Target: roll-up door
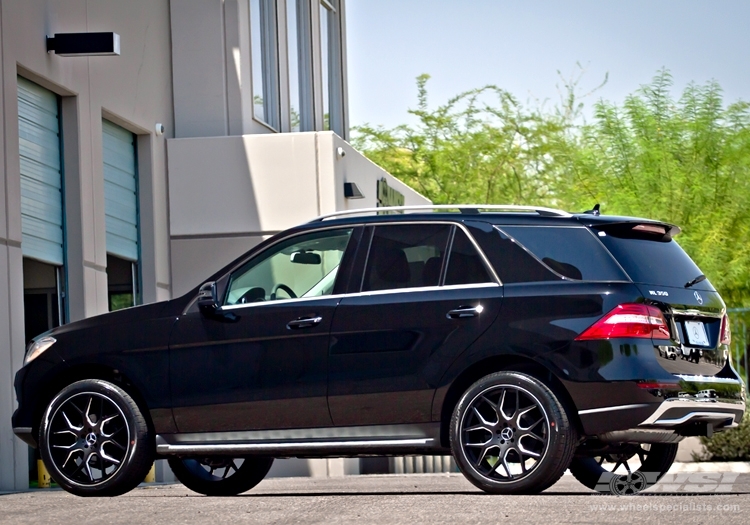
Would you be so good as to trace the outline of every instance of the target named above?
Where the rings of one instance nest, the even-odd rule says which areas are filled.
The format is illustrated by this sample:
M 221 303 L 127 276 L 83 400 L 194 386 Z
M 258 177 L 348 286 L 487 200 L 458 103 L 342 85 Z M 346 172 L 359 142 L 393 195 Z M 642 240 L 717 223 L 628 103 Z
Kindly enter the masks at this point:
M 108 253 L 136 263 L 139 257 L 138 236 L 137 176 L 134 134 L 106 120 L 103 120 L 103 152 L 106 234 L 106 248 Z
M 23 78 L 18 76 L 19 150 L 20 156 L 21 198 L 22 252 L 24 256 L 61 267 L 64 263 L 63 204 L 59 113 L 58 99 L 55 94 Z

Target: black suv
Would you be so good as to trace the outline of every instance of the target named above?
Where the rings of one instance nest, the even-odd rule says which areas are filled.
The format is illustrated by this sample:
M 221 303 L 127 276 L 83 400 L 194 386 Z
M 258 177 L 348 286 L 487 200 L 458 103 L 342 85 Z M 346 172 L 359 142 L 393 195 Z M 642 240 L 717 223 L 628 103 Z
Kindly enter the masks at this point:
M 733 368 L 728 350 L 730 334 L 725 305 L 716 290 L 674 240 L 678 227 L 650 220 L 514 206 L 433 207 L 348 211 L 320 218 L 270 238 L 184 296 L 167 302 L 136 307 L 61 326 L 32 340 L 15 382 L 19 406 L 13 417 L 14 433 L 40 451 L 51 476 L 65 489 L 77 495 L 118 495 L 140 483 L 155 458 L 166 458 L 177 477 L 189 488 L 208 495 L 230 495 L 246 491 L 261 481 L 277 457 L 311 458 L 452 453 L 460 470 L 474 485 L 490 493 L 537 493 L 553 485 L 567 468 L 586 486 L 604 492 L 635 492 L 653 484 L 670 468 L 682 436 L 705 436 L 738 425 L 745 410 L 745 387 Z

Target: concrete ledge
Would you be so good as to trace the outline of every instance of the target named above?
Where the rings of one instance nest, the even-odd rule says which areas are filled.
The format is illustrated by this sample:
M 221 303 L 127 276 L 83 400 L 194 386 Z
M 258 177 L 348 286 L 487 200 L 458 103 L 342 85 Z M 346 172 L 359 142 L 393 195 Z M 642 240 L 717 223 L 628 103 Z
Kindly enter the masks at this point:
M 750 462 L 712 462 L 675 462 L 668 472 L 670 473 L 687 472 L 722 472 L 745 473 L 750 473 Z

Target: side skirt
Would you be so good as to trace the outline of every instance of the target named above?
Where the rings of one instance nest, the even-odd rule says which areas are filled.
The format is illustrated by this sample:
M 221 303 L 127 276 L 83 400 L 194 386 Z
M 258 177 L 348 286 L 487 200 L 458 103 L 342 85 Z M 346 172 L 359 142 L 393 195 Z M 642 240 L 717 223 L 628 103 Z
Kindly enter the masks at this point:
M 258 455 L 278 457 L 350 457 L 380 455 L 439 455 L 449 453 L 447 449 L 440 446 L 440 423 L 430 423 L 417 425 L 397 425 L 277 430 L 208 433 L 174 434 L 161 434 L 156 436 L 157 454 L 165 456 L 176 455 Z

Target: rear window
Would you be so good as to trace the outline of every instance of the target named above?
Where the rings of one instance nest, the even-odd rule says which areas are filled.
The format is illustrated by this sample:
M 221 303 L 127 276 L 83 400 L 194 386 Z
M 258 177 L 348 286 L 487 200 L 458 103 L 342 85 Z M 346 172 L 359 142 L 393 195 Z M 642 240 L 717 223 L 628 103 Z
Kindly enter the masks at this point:
M 587 227 L 546 227 L 502 226 L 502 230 L 515 239 L 538 258 L 547 268 L 569 279 L 591 281 L 622 281 L 627 279 L 612 257 L 597 240 L 596 236 Z
M 683 288 L 685 284 L 694 279 L 702 273 L 698 267 L 677 243 L 669 238 L 655 238 L 651 240 L 643 238 L 630 238 L 612 235 L 612 233 L 602 231 L 599 238 L 629 275 L 634 282 L 639 283 L 678 287 Z M 711 284 L 706 280 L 692 286 L 691 289 L 708 290 L 713 290 Z

